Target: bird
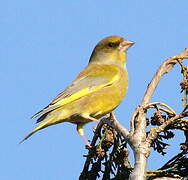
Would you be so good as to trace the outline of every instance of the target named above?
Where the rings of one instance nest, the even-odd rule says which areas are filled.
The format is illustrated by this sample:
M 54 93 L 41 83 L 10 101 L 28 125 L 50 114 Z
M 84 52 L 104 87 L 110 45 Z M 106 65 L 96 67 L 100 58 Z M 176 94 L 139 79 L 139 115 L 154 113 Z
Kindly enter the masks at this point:
M 120 104 L 124 97 L 127 91 L 128 85 L 128 73 L 126 68 L 127 50 L 135 43 L 120 36 L 114 35 L 113 36 L 109 36 L 101 40 L 95 47 L 89 59 L 89 63 L 78 75 L 72 82 L 68 87 L 59 94 L 44 108 L 40 111 L 33 115 L 32 118 L 38 118 L 36 123 L 40 123 L 19 143 L 21 143 L 38 131 L 47 127 L 53 125 L 65 122 L 76 124 L 78 133 L 83 139 L 86 145 L 89 145 L 89 143 L 84 135 L 84 125 L 90 122 L 99 122 L 102 117 L 110 113 Z

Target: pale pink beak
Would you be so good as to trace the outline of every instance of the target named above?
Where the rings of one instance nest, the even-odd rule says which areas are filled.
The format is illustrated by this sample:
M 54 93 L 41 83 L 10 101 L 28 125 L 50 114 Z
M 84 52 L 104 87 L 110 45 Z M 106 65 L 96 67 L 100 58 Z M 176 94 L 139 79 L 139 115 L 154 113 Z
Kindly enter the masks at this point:
M 118 48 L 120 52 L 124 52 L 125 51 L 133 45 L 136 44 L 134 42 L 127 40 L 125 40 L 121 42 Z

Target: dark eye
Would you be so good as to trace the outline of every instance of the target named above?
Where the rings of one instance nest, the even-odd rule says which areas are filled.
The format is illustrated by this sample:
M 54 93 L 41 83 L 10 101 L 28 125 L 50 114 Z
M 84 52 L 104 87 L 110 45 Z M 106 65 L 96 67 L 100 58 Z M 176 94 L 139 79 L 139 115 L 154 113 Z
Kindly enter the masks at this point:
M 107 44 L 109 45 L 108 46 L 112 48 L 112 47 L 116 47 L 117 46 L 116 43 L 111 42 Z

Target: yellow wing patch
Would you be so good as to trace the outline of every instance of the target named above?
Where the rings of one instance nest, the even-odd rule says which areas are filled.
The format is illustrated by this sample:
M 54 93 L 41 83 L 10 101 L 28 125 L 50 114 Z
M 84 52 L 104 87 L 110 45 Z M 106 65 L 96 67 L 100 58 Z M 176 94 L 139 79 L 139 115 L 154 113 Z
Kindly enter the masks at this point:
M 84 79 L 82 75 L 86 75 L 83 71 L 78 77 L 76 80 L 75 87 L 74 86 L 74 81 L 70 86 L 71 88 L 67 88 L 67 92 L 69 89 L 69 92 L 72 87 L 73 91 L 72 94 L 66 94 L 66 90 L 60 94 L 58 98 L 56 98 L 45 108 L 39 112 L 35 114 L 32 118 L 46 113 L 63 106 L 87 95 L 91 93 L 95 92 L 100 89 L 104 87 L 109 86 L 118 80 L 119 78 L 118 68 L 116 67 L 111 67 L 109 72 L 109 67 L 107 68 L 108 70 L 107 72 L 106 67 L 105 68 L 100 67 L 100 68 L 96 69 L 95 67 L 95 72 L 90 71 Z M 80 85 L 81 83 L 83 87 L 84 82 L 83 84 L 84 81 L 88 82 L 84 85 L 86 87 L 79 90 L 79 83 Z M 101 75 L 101 69 L 102 68 L 103 72 L 103 78 L 99 79 Z M 95 82 L 95 78 L 97 83 L 94 86 L 92 82 Z M 91 84 L 89 83 L 87 78 L 90 78 L 89 81 L 91 80 Z M 76 92 L 74 92 L 76 87 L 77 89 L 78 87 L 78 91 Z M 90 69 L 90 67 L 85 70 L 87 71 L 91 70 Z M 110 65 L 105 65 L 108 66 Z

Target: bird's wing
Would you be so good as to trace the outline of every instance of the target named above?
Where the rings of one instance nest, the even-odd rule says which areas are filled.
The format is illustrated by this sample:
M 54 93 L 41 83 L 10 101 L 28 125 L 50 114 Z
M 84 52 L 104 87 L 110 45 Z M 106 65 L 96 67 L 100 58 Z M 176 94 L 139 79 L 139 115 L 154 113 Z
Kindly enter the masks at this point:
M 61 107 L 76 100 L 94 92 L 98 90 L 107 86 L 109 86 L 119 79 L 118 67 L 111 65 L 98 65 L 90 64 L 89 66 L 84 69 L 72 83 L 71 85 L 70 85 L 62 92 L 55 98 L 53 99 L 51 103 L 42 110 L 31 117 L 34 118 L 41 115 Z

